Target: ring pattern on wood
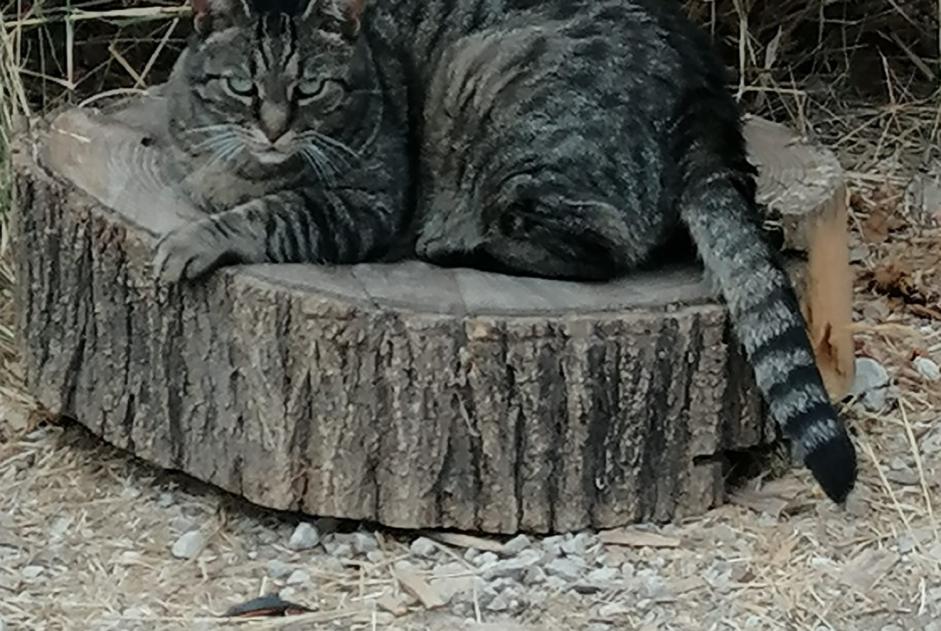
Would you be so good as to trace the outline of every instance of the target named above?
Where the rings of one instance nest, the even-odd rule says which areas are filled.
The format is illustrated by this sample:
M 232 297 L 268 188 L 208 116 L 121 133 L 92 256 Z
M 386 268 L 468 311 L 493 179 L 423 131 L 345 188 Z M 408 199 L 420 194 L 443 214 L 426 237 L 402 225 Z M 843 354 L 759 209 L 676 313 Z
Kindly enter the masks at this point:
M 608 528 L 644 520 L 664 521 L 702 512 L 724 499 L 722 454 L 764 444 L 774 436 L 721 305 L 709 297 L 695 269 L 672 268 L 598 285 L 510 277 L 469 270 L 446 270 L 418 263 L 337 267 L 259 265 L 225 269 L 204 282 L 173 288 L 157 285 L 149 265 L 156 236 L 196 213 L 174 189 L 161 153 L 163 104 L 159 94 L 102 111 L 68 110 L 18 145 L 15 162 L 19 209 L 14 232 L 18 275 L 18 322 L 29 389 L 47 409 L 74 417 L 104 439 L 162 467 L 179 470 L 268 507 L 377 522 L 403 528 L 454 528 L 496 533 L 569 531 L 586 527 Z M 797 231 L 831 210 L 843 182 L 838 166 L 821 148 L 805 145 L 815 164 L 836 165 L 829 183 L 798 196 L 804 158 L 782 156 L 792 132 L 765 121 L 750 121 L 750 140 L 759 160 L 787 165 L 779 180 L 763 178 L 762 194 L 784 193 Z

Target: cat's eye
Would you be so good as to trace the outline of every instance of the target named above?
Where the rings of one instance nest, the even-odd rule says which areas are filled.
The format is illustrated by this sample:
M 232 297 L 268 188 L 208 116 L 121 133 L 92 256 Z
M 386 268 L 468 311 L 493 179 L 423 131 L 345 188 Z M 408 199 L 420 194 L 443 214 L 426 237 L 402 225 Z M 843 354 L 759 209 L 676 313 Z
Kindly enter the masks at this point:
M 226 77 L 225 82 L 228 89 L 235 95 L 243 97 L 249 97 L 255 95 L 255 85 L 252 80 L 240 77 Z
M 317 79 L 311 80 L 303 80 L 298 83 L 296 87 L 296 93 L 299 100 L 306 101 L 313 100 L 323 96 L 327 92 L 328 86 L 328 81 Z

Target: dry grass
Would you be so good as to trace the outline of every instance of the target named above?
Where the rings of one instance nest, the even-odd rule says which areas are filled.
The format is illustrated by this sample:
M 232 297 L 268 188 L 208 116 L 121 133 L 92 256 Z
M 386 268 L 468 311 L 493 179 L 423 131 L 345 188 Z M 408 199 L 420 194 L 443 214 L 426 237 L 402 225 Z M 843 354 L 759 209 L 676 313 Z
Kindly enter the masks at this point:
M 941 69 L 938 28 L 941 2 L 881 0 L 847 2 L 698 0 L 687 3 L 698 19 L 712 30 L 739 70 L 737 90 L 750 109 L 784 120 L 832 145 L 850 171 L 855 198 L 852 217 L 859 353 L 881 360 L 894 380 L 890 407 L 876 414 L 851 403 L 844 411 L 856 433 L 861 459 L 860 487 L 847 513 L 836 511 L 816 493 L 805 471 L 793 471 L 744 500 L 769 512 L 733 504 L 663 531 L 682 540 L 677 549 L 608 549 L 607 554 L 661 578 L 664 589 L 656 595 L 620 590 L 587 595 L 563 592 L 527 609 L 515 621 L 532 629 L 846 629 L 924 628 L 941 617 L 941 387 L 927 383 L 912 367 L 915 354 L 941 360 L 941 322 L 919 310 L 919 297 L 941 294 L 941 229 L 925 224 L 904 201 L 914 172 L 938 159 L 935 149 L 941 142 L 941 105 L 935 91 Z M 74 425 L 41 427 L 22 385 L 14 349 L 12 298 L 14 279 L 6 251 L 6 230 L 0 230 L 0 447 L 0 618 L 12 629 L 201 629 L 219 626 L 216 615 L 232 604 L 279 586 L 267 576 L 267 561 L 276 558 L 309 570 L 312 581 L 297 590 L 296 599 L 319 610 L 306 619 L 241 622 L 244 628 L 419 629 L 463 628 L 463 622 L 412 604 L 409 614 L 397 619 L 377 605 L 377 595 L 400 591 L 390 563 L 407 552 L 408 534 L 379 533 L 387 561 L 343 566 L 320 556 L 295 553 L 284 548 L 295 518 L 255 509 L 221 493 L 148 466 L 98 443 Z M 160 79 L 188 27 L 178 5 L 125 7 L 113 2 L 23 3 L 6 4 L 0 35 L 0 166 L 13 119 L 109 89 L 141 87 Z M 207 550 L 195 561 L 178 561 L 167 552 L 177 536 L 196 523 L 208 534 Z M 0 171 L 0 216 L 4 208 L 7 170 Z M 43 567 L 39 577 L 22 578 L 27 566 Z M 514 631 L 505 621 L 483 629 Z

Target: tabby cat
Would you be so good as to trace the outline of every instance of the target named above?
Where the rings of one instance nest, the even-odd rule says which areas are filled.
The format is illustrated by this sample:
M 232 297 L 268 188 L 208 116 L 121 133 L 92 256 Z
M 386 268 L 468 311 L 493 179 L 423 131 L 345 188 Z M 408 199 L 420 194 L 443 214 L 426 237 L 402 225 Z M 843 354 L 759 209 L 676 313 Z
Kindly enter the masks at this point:
M 738 106 L 726 89 L 726 75 L 707 39 L 672 0 L 300 0 L 299 6 L 256 7 L 247 0 L 192 0 L 196 31 L 169 81 L 172 142 L 190 194 L 207 213 L 205 217 L 169 233 L 159 243 L 154 264 L 164 280 L 195 279 L 225 264 L 265 262 L 351 263 L 387 259 L 403 251 L 435 263 L 480 265 L 516 274 L 573 279 L 607 279 L 630 271 L 643 263 L 681 226 L 689 233 L 706 268 L 722 292 L 771 413 L 831 499 L 842 503 L 856 482 L 856 452 L 823 387 L 793 289 L 761 233 L 755 199 L 755 169 L 747 160 Z

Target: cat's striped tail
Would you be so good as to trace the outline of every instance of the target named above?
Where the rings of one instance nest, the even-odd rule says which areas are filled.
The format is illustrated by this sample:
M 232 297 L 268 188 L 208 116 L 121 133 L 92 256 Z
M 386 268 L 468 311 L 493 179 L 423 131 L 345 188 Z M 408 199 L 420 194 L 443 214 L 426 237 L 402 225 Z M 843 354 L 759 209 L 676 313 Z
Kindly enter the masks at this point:
M 682 216 L 707 270 L 718 283 L 726 301 L 739 339 L 754 370 L 757 384 L 768 404 L 772 416 L 795 445 L 803 461 L 832 500 L 841 504 L 854 486 L 857 474 L 856 454 L 852 443 L 829 398 L 816 365 L 805 322 L 791 283 L 770 246 L 766 243 L 754 217 L 753 181 L 739 173 L 720 172 L 688 182 L 680 206 Z

